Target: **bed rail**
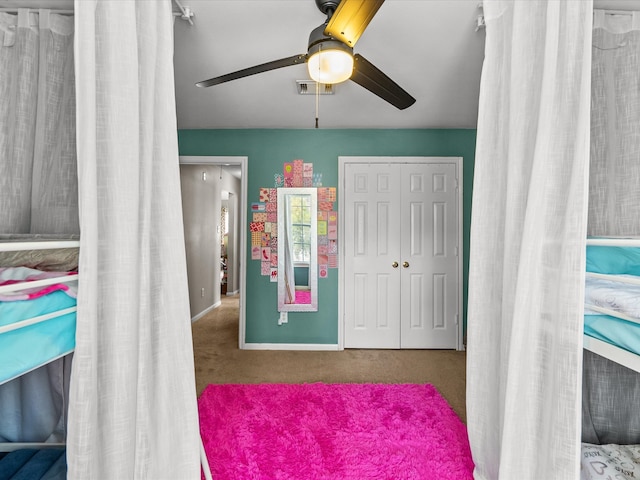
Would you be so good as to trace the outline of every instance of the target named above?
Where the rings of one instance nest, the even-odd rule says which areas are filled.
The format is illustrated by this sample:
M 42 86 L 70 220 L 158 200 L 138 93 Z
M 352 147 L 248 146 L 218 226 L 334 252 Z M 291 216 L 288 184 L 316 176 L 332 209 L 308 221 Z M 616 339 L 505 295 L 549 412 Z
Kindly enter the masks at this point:
M 48 240 L 44 239 L 40 240 L 25 241 L 19 240 L 4 240 L 0 239 L 0 252 L 16 251 L 37 250 L 69 248 L 78 248 L 80 244 L 79 240 Z

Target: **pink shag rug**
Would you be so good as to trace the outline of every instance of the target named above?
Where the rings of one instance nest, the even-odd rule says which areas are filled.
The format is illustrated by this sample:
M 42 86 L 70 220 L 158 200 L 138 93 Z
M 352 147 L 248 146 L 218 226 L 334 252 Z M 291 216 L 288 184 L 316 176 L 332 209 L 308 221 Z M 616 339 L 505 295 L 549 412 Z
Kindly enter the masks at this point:
M 473 478 L 473 465 L 465 426 L 452 409 L 433 386 L 409 384 L 315 384 L 208 385 L 198 400 L 202 438 L 213 475 L 215 480 L 366 480 L 464 480 Z

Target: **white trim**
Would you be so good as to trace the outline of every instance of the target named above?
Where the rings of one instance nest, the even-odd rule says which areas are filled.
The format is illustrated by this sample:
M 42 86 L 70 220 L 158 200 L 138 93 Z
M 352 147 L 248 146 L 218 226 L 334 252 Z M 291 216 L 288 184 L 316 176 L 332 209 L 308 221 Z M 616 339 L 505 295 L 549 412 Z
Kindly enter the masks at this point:
M 78 274 L 72 274 L 56 277 L 51 277 L 39 280 L 28 281 L 0 286 L 0 293 L 14 292 L 52 285 L 64 283 L 70 283 L 78 280 Z
M 311 351 L 335 351 L 342 350 L 338 344 L 296 344 L 274 343 L 245 343 L 243 348 L 247 350 L 288 350 Z
M 193 323 L 197 321 L 211 311 L 218 307 L 222 304 L 222 301 L 219 301 L 215 303 L 191 318 L 191 323 Z
M 458 330 L 456 351 L 465 351 L 463 340 L 463 265 L 464 251 L 463 218 L 464 214 L 463 205 L 463 157 L 457 156 L 444 157 L 428 156 L 390 156 L 386 157 L 378 156 L 338 156 L 338 217 L 339 224 L 338 233 L 339 263 L 340 267 L 338 273 L 338 315 L 338 345 L 340 350 L 344 350 L 344 303 L 343 294 L 345 286 L 344 271 L 343 265 L 346 254 L 344 250 L 345 241 L 344 236 L 345 227 L 344 222 L 345 214 L 344 209 L 345 187 L 345 168 L 347 164 L 401 164 L 416 163 L 423 164 L 442 163 L 455 164 L 457 172 L 458 192 L 457 198 L 458 230 L 458 267 L 459 277 L 458 300 Z
M 464 177 L 463 175 L 464 161 L 463 157 L 450 157 L 456 159 L 457 179 L 457 199 L 458 203 L 456 212 L 458 216 L 458 272 L 458 312 L 457 316 L 458 322 L 458 334 L 457 351 L 465 351 L 464 336 L 464 317 L 463 313 L 464 305 L 463 299 L 464 291 L 464 274 L 463 270 L 464 260 L 464 227 L 463 223 L 464 211 L 464 204 L 463 189 Z
M 585 301 L 585 307 L 600 314 L 618 318 L 638 325 L 640 324 L 640 319 L 612 309 L 601 307 L 602 306 L 587 304 Z
M 246 279 L 247 249 L 246 245 L 247 237 L 247 212 L 248 206 L 247 202 L 248 198 L 248 157 L 244 156 L 179 156 L 179 164 L 187 164 L 240 165 L 241 169 L 241 189 L 240 196 L 241 200 L 239 233 L 240 237 L 240 247 L 238 272 L 240 276 L 239 322 L 239 348 L 243 349 L 245 344 L 246 318 Z
M 235 165 L 242 164 L 242 161 L 247 159 L 249 157 L 243 156 L 179 156 L 179 164 L 202 165 L 226 165 L 224 164 Z
M 597 237 L 595 238 L 587 238 L 586 243 L 587 246 L 613 246 L 636 247 L 640 247 L 640 237 Z
M 39 250 L 66 248 L 79 248 L 80 244 L 79 240 L 48 240 L 44 239 L 40 241 L 24 241 L 9 239 L 0 239 L 2 242 L 0 245 L 0 250 L 5 252 L 12 251 Z
M 57 310 L 52 312 L 16 322 L 11 323 L 0 327 L 0 334 L 2 334 L 30 326 L 67 315 L 77 311 L 77 307 L 73 306 L 65 309 Z
M 585 276 L 588 278 L 592 278 L 604 280 L 614 282 L 624 283 L 634 285 L 640 285 L 640 277 L 635 275 L 631 276 L 625 276 L 621 274 L 607 274 L 592 272 L 587 271 Z
M 640 356 L 626 350 L 585 334 L 583 337 L 583 344 L 584 348 L 592 352 L 640 373 Z

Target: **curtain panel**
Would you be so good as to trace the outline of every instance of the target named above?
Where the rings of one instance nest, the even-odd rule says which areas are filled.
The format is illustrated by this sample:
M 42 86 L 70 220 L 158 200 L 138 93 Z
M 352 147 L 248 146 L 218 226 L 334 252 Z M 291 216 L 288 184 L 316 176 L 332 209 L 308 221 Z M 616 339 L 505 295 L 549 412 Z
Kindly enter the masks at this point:
M 75 140 L 75 103 L 74 80 L 74 26 L 72 17 L 54 14 L 47 10 L 19 9 L 18 15 L 0 12 L 0 32 L 3 40 L 0 49 L 0 120 L 0 203 L 0 233 L 43 233 L 47 234 L 78 233 L 78 201 Z
M 640 161 L 640 131 L 637 127 L 640 123 L 640 60 L 640 12 L 629 12 L 625 14 L 609 14 L 602 10 L 596 10 L 594 14 L 592 68 L 591 157 L 589 207 L 589 234 L 594 236 L 605 235 L 635 236 L 640 235 L 640 187 Z
M 589 117 L 592 2 L 588 0 L 536 0 L 529 1 L 485 0 L 486 42 L 479 108 L 471 232 L 468 311 L 467 414 L 469 434 L 477 480 L 575 479 L 579 477 L 580 420 L 581 406 L 582 318 L 587 211 L 589 151 Z
M 70 389 L 68 448 L 68 479 L 195 479 L 200 477 L 198 422 L 180 193 L 173 65 L 173 20 L 170 1 L 98 0 L 75 0 L 77 121 L 80 228 L 80 270 L 76 346 Z

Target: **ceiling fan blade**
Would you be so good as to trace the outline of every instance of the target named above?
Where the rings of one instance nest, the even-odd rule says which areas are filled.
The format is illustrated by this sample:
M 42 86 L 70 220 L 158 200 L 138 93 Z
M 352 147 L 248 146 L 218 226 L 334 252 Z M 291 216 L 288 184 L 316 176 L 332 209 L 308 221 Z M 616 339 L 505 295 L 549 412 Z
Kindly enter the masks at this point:
M 341 1 L 330 19 L 324 31 L 324 33 L 338 39 L 352 48 L 356 43 L 384 1 L 385 0 L 341 0 Z
M 414 104 L 416 100 L 396 83 L 371 63 L 359 54 L 354 55 L 354 66 L 353 73 L 350 79 L 381 98 L 402 110 Z
M 303 63 L 307 61 L 307 54 L 301 54 L 269 62 L 237 71 L 195 83 L 199 87 L 207 87 L 219 84 L 252 75 L 276 69 Z

